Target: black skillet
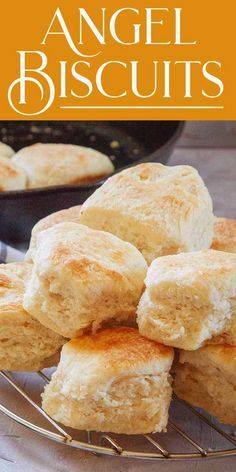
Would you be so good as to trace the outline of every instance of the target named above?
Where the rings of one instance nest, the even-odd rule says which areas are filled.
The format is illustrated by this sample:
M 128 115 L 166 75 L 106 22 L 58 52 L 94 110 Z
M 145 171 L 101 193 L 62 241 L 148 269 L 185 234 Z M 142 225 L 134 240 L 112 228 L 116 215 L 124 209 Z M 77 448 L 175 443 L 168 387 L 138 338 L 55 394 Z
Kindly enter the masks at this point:
M 13 147 L 16 151 L 37 142 L 48 142 L 77 144 L 88 147 L 93 147 L 111 157 L 117 171 L 129 166 L 148 161 L 154 161 L 163 163 L 167 162 L 181 133 L 183 126 L 183 122 L 175 121 L 114 121 L 110 122 L 98 121 L 87 122 L 79 121 L 68 122 L 58 121 L 40 122 L 36 121 L 10 122 L 0 121 L 0 140 Z M 31 190 L 6 192 L 0 193 L 0 240 L 17 247 L 28 243 L 32 228 L 37 221 L 51 213 L 71 206 L 83 203 L 104 180 L 99 181 L 88 185 L 62 186 Z

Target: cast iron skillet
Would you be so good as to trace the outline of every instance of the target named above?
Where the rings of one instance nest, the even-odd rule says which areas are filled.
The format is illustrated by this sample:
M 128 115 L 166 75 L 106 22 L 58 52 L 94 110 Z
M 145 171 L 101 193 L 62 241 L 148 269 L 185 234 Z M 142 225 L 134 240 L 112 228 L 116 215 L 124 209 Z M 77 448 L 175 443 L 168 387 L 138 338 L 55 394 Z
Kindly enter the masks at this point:
M 100 121 L 80 122 L 56 121 L 40 122 L 36 121 L 18 122 L 0 122 L 0 140 L 13 147 L 16 151 L 24 147 L 37 142 L 52 142 L 76 144 L 94 148 L 110 156 L 117 171 L 142 162 L 151 161 L 166 163 L 174 148 L 175 144 L 181 133 L 183 126 L 183 122 L 175 121 L 116 121 L 108 122 Z M 29 242 L 32 228 L 37 221 L 51 213 L 74 205 L 81 204 L 103 183 L 104 179 L 87 185 L 60 186 L 22 191 L 16 191 L 0 193 L 0 240 L 17 247 Z

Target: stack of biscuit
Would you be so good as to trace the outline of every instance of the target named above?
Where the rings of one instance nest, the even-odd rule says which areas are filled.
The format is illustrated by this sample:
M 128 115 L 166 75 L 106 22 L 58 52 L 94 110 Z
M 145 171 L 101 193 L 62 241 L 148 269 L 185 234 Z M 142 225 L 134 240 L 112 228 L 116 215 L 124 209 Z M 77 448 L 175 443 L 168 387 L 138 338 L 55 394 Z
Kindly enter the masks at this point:
M 169 167 L 154 163 L 146 163 L 127 169 L 109 178 L 84 204 L 52 215 L 39 222 L 33 230 L 30 246 L 25 262 L 20 265 L 2 266 L 0 272 L 0 316 L 4 317 L 4 328 L 0 334 L 0 365 L 2 369 L 19 370 L 35 370 L 50 365 L 52 356 L 62 347 L 60 361 L 42 396 L 44 410 L 57 421 L 72 428 L 129 434 L 166 431 L 173 388 L 179 397 L 206 410 L 224 422 L 236 425 L 236 381 L 234 373 L 236 360 L 236 247 L 233 243 L 236 233 L 235 222 L 214 217 L 211 197 L 198 172 L 190 166 Z M 179 351 L 179 358 L 174 383 L 170 374 L 175 349 Z

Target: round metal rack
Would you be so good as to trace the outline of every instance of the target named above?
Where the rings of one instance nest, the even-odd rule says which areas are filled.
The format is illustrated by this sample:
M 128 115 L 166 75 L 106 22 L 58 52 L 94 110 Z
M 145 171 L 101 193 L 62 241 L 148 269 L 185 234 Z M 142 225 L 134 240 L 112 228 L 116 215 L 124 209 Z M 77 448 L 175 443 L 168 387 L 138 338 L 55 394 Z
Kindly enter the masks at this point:
M 110 434 L 100 434 L 92 432 L 83 432 L 83 438 L 77 438 L 78 431 L 67 431 L 59 425 L 43 411 L 41 407 L 19 384 L 14 373 L 2 372 L 0 374 L 1 380 L 7 382 L 8 386 L 19 394 L 34 409 L 46 420 L 48 427 L 41 427 L 40 422 L 31 422 L 26 418 L 13 411 L 4 404 L 0 403 L 0 411 L 8 417 L 34 432 L 59 443 L 98 455 L 107 455 L 125 458 L 153 460 L 179 460 L 196 459 L 205 460 L 211 458 L 225 458 L 231 456 L 236 456 L 236 440 L 235 431 L 227 429 L 217 423 L 210 417 L 175 397 L 173 401 L 172 409 L 174 413 L 170 415 L 171 418 L 168 425 L 167 433 L 161 434 L 153 434 L 134 437 Z M 39 395 L 42 391 L 42 380 L 45 384 L 50 381 L 49 377 L 43 372 L 37 372 L 38 382 Z M 196 428 L 201 431 L 205 429 L 209 430 L 210 445 L 206 444 L 207 440 L 207 435 L 200 434 L 200 440 L 194 437 L 195 424 L 197 424 Z M 189 418 L 185 423 L 185 428 L 179 424 L 181 418 Z M 187 429 L 188 424 L 191 428 L 191 434 Z

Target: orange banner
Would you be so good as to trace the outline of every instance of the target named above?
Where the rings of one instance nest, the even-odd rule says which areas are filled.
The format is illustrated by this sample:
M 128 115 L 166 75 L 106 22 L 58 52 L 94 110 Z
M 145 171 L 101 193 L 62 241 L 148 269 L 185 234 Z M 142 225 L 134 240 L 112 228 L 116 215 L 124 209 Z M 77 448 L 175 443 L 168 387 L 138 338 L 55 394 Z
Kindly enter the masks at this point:
M 157 1 L 125 0 L 114 1 L 108 0 L 42 0 L 36 3 L 31 0 L 9 1 L 1 4 L 1 30 L 2 60 L 0 92 L 0 119 L 18 120 L 23 119 L 115 120 L 186 119 L 236 119 L 235 66 L 234 61 L 236 2 L 226 2 L 222 5 L 212 0 L 161 0 Z

